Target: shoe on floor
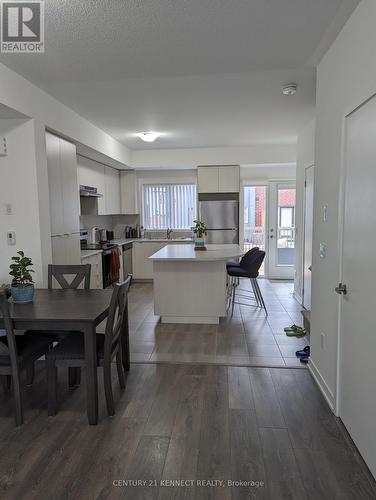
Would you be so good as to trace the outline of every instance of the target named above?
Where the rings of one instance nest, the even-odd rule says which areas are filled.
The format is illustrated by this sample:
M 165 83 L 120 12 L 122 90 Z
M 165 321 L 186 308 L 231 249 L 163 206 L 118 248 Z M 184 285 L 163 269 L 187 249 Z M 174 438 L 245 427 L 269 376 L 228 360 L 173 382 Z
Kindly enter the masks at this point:
M 307 357 L 300 357 L 300 362 L 304 364 L 308 364 L 309 358 L 309 356 L 305 356 Z
M 310 353 L 310 346 L 307 346 L 301 350 L 296 351 L 296 356 L 299 357 L 309 357 Z
M 306 331 L 304 328 L 294 324 L 290 327 L 288 327 L 284 328 L 284 329 L 286 336 L 293 337 L 302 337 L 306 335 Z

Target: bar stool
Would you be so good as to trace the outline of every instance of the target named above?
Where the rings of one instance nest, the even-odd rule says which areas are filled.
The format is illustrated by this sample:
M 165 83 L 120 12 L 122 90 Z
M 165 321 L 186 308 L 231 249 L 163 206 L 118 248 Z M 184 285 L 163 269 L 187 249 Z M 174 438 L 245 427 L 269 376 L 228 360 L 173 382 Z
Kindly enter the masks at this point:
M 226 269 L 230 268 L 231 267 L 240 267 L 243 259 L 247 259 L 260 249 L 257 246 L 252 248 L 248 251 L 246 253 L 242 258 L 240 262 L 238 261 L 227 261 L 226 264 Z M 239 278 L 237 278 L 236 283 L 239 284 Z
M 265 252 L 258 249 L 250 253 L 251 251 L 247 252 L 241 260 L 239 265 L 229 266 L 227 268 L 227 272 L 230 277 L 229 297 L 232 307 L 232 315 L 234 310 L 236 290 L 240 276 L 241 277 L 249 278 L 253 290 L 254 298 L 248 295 L 247 299 L 251 300 L 255 300 L 256 304 L 255 307 L 261 307 L 267 316 L 268 314 L 262 294 L 257 281 L 257 278 L 259 274 L 259 270 L 265 257 Z M 254 304 L 247 303 L 239 303 L 243 305 L 254 306 Z M 238 293 L 238 296 L 245 296 Z

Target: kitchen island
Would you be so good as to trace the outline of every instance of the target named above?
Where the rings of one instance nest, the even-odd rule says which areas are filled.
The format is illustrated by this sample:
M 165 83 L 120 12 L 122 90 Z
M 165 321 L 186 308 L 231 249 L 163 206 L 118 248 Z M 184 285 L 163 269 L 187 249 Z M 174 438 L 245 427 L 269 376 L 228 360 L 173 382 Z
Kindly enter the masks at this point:
M 218 324 L 220 317 L 226 316 L 226 304 L 227 300 L 226 287 L 226 261 L 240 257 L 244 253 L 238 245 L 230 244 L 214 245 L 207 245 L 207 251 L 195 251 L 193 245 L 167 245 L 149 257 L 153 264 L 154 292 L 154 314 L 161 316 L 162 323 L 195 323 Z

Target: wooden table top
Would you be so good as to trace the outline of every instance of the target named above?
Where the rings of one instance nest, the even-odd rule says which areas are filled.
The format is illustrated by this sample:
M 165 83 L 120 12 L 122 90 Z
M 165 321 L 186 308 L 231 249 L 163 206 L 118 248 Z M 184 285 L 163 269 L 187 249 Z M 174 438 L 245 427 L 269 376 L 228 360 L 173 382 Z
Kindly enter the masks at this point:
M 56 321 L 67 322 L 71 321 L 90 322 L 98 323 L 103 317 L 107 315 L 112 294 L 112 289 L 100 290 L 96 289 L 90 290 L 79 289 L 77 290 L 65 289 L 55 289 L 51 290 L 45 289 L 35 289 L 34 298 L 33 302 L 28 304 L 16 304 L 9 300 L 10 314 L 14 322 L 21 321 Z M 2 315 L 0 311 L 0 322 L 1 324 Z

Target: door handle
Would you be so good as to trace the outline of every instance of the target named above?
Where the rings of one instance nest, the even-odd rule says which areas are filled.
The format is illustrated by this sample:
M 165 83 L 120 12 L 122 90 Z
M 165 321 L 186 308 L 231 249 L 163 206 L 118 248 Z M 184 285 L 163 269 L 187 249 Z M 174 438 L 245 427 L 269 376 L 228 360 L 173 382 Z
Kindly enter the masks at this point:
M 346 284 L 339 283 L 337 287 L 335 288 L 335 292 L 341 295 L 346 295 L 347 293 L 347 288 Z

